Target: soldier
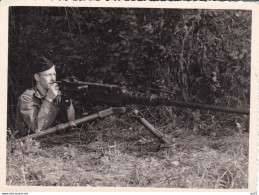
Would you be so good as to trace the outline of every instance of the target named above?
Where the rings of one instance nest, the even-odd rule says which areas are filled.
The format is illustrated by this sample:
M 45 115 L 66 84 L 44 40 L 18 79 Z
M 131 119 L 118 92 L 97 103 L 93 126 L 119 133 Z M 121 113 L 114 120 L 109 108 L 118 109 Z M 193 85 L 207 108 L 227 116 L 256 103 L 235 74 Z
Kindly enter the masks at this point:
M 44 57 L 38 57 L 33 64 L 33 75 L 36 82 L 35 87 L 27 90 L 19 97 L 17 107 L 17 125 L 18 133 L 15 137 L 22 137 L 31 134 L 35 132 L 42 131 L 52 126 L 62 122 L 67 122 L 75 119 L 74 108 L 70 100 L 70 105 L 63 100 L 60 93 L 57 83 L 53 83 L 56 81 L 56 74 L 55 65 L 49 60 Z

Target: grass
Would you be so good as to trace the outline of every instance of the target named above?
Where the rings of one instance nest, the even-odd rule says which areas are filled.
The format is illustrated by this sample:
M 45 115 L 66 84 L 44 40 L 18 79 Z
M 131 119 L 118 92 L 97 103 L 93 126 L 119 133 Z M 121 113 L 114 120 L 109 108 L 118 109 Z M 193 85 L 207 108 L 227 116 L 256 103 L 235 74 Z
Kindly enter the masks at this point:
M 92 123 L 88 124 L 88 128 L 83 127 L 78 129 L 44 137 L 37 140 L 29 140 L 24 143 L 14 143 L 9 139 L 7 149 L 7 185 L 50 186 L 88 186 L 111 187 L 140 187 L 173 188 L 207 188 L 239 189 L 248 187 L 248 132 L 240 131 L 232 125 L 238 122 L 243 126 L 248 119 L 241 119 L 237 116 L 232 115 L 222 120 L 221 115 L 217 115 L 214 119 L 215 124 L 207 118 L 203 120 L 190 120 L 188 124 L 180 119 L 176 122 L 165 119 L 158 122 L 153 118 L 148 119 L 160 129 L 174 145 L 169 148 L 160 147 L 158 140 L 151 135 L 146 129 L 126 116 L 111 116 L 101 120 L 96 124 Z M 208 131 L 209 123 L 213 124 L 214 130 Z

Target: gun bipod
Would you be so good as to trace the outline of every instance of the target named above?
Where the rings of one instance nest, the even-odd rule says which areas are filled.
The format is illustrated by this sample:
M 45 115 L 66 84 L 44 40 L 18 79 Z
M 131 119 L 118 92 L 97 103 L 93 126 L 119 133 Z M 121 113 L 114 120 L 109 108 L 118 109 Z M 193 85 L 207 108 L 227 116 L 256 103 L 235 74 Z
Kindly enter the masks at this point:
M 101 118 L 108 116 L 112 114 L 115 114 L 129 112 L 129 110 L 133 114 L 130 116 L 140 123 L 149 130 L 149 132 L 153 134 L 159 141 L 163 143 L 162 147 L 166 148 L 171 146 L 171 144 L 161 132 L 157 130 L 154 126 L 147 121 L 144 117 L 137 109 L 133 109 L 128 107 L 111 107 L 110 109 L 104 110 L 99 112 L 100 119 Z
M 165 148 L 166 147 L 170 147 L 172 145 L 160 131 L 156 129 L 153 125 L 148 122 L 140 112 L 136 109 L 134 109 L 133 112 L 132 118 L 133 118 L 147 128 L 149 131 L 151 133 L 161 142 L 165 144 L 161 145 Z

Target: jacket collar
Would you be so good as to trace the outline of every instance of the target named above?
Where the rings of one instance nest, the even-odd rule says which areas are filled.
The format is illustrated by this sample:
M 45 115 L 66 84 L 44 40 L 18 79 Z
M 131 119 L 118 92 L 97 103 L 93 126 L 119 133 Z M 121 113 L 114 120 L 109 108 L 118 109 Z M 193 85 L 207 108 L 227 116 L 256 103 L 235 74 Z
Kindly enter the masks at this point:
M 39 89 L 35 86 L 34 88 L 35 92 L 35 96 L 40 99 L 44 99 L 46 96 L 46 94 L 44 95 L 41 93 Z

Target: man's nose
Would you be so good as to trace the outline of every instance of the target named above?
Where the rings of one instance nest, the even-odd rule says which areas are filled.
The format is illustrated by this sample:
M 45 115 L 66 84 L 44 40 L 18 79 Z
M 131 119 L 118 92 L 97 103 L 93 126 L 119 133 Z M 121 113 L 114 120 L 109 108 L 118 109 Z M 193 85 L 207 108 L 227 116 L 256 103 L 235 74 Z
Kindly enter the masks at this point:
M 51 76 L 51 81 L 55 81 L 56 80 L 56 76 L 54 75 Z

